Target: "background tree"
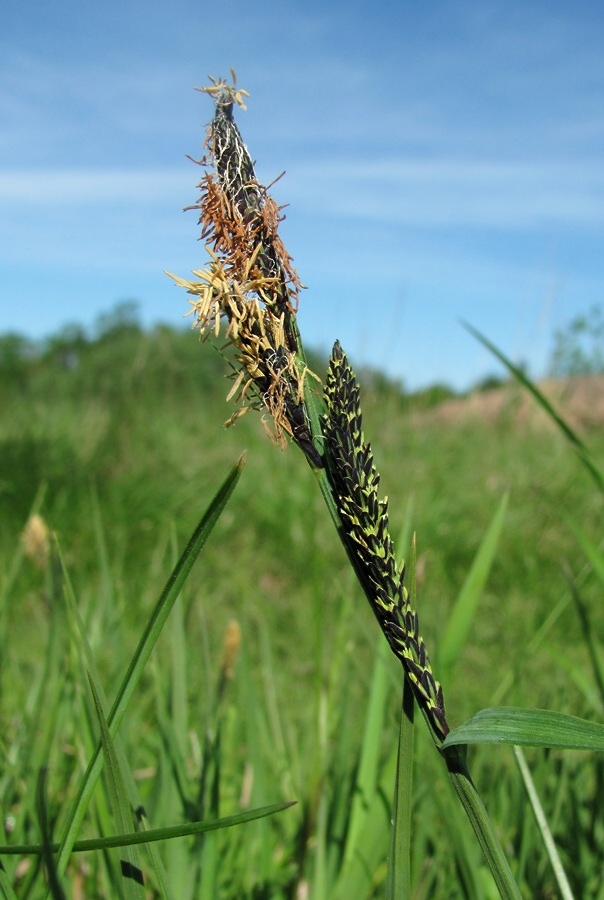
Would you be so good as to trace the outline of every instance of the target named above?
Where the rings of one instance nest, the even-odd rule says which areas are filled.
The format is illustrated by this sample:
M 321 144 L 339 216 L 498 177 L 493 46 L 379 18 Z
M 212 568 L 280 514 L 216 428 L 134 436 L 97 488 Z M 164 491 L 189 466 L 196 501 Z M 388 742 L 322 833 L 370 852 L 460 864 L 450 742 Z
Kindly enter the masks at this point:
M 578 316 L 569 322 L 567 326 L 555 332 L 553 349 L 550 365 L 550 374 L 555 377 L 569 377 L 585 375 L 600 374 L 604 372 L 604 313 L 601 306 L 595 304 L 587 314 Z

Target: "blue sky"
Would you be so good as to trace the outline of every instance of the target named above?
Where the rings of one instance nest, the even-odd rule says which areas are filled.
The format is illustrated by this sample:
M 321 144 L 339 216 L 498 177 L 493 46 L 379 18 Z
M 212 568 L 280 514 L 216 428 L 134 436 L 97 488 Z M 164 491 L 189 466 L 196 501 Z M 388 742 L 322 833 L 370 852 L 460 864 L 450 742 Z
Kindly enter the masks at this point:
M 185 155 L 200 156 L 204 129 L 213 112 L 210 99 L 192 89 L 234 68 L 251 97 L 237 121 L 265 184 L 286 171 L 272 192 L 279 203 L 289 204 L 282 232 L 306 289 L 301 298 L 300 323 L 305 343 L 327 349 L 338 337 L 356 365 L 379 365 L 413 389 L 439 380 L 461 389 L 499 367 L 459 323 L 464 318 L 538 376 L 545 370 L 555 329 L 604 300 L 604 6 L 599 2 L 494 0 L 318 3 L 313 0 L 198 3 L 186 1 L 23 2 L 4 5 L 0 45 L 0 329 L 42 338 L 70 321 L 88 326 L 121 300 L 138 300 L 143 321 L 185 324 L 186 296 L 163 273 L 166 268 L 184 277 L 205 263 L 194 213 L 181 211 L 195 200 L 201 172 Z

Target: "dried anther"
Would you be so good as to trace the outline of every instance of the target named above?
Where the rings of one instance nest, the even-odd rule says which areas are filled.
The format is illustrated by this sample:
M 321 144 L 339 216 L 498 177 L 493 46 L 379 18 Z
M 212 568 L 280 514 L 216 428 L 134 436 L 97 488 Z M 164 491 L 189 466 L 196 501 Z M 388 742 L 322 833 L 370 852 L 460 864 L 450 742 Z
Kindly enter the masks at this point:
M 224 79 L 215 79 L 210 75 L 208 76 L 213 84 L 196 89 L 202 92 L 206 93 L 213 97 L 217 105 L 223 105 L 228 106 L 235 103 L 245 111 L 246 107 L 242 97 L 249 97 L 249 93 L 245 90 L 241 89 L 237 90 L 237 80 L 235 71 L 232 67 L 230 70 L 233 81 L 233 86 L 229 85 Z

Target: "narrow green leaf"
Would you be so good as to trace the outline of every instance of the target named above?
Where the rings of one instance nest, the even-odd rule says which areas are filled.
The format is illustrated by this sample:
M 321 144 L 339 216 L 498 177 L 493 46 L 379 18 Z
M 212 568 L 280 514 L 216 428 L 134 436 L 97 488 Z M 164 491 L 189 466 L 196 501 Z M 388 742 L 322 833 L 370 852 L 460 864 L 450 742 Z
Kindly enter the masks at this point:
M 565 517 L 570 527 L 574 534 L 595 574 L 600 581 L 604 583 L 604 554 L 601 548 L 594 543 L 580 526 L 569 517 Z
M 101 730 L 101 740 L 111 808 L 119 832 L 125 833 L 132 827 L 132 812 L 128 799 L 116 751 L 109 731 L 99 695 L 95 687 L 94 679 L 89 675 L 89 681 L 93 697 L 98 720 Z M 127 846 L 123 850 L 120 861 L 123 878 L 123 887 L 125 900 L 135 900 L 146 895 L 143 889 L 143 870 L 140 857 L 135 847 Z
M 201 897 L 217 897 L 219 893 L 219 877 L 220 867 L 219 850 L 216 838 L 217 834 L 213 832 L 205 835 L 203 841 L 203 854 L 201 858 L 201 876 L 199 893 Z
M 557 411 L 536 385 L 519 367 L 514 365 L 501 351 L 484 336 L 470 325 L 462 320 L 462 325 L 498 359 L 518 381 L 531 393 L 538 403 L 575 449 L 582 463 L 596 484 L 600 492 L 604 492 L 604 476 L 600 470 L 593 461 L 590 451 L 566 421 Z
M 384 849 L 388 844 L 390 829 L 391 806 L 387 798 L 391 793 L 396 774 L 397 751 L 393 747 L 393 751 L 382 768 L 380 780 L 376 790 L 370 800 L 370 804 L 364 817 L 363 830 L 356 843 L 355 853 L 339 871 L 337 879 L 329 895 L 329 900 L 346 900 L 375 896 L 376 880 L 384 877 L 383 866 Z
M 445 683 L 464 646 L 493 562 L 501 533 L 507 507 L 509 494 L 505 493 L 484 537 L 449 617 L 439 649 L 438 662 L 440 680 Z
M 38 774 L 36 794 L 36 810 L 42 838 L 42 845 L 41 849 L 47 878 L 47 895 L 56 900 L 66 900 L 66 895 L 62 887 L 52 850 L 52 843 L 51 826 L 48 815 L 48 808 L 46 796 L 46 787 L 47 771 L 44 767 Z
M 442 783 L 440 775 L 434 774 L 430 792 L 433 798 L 434 807 L 430 808 L 430 820 L 426 823 L 422 821 L 424 854 L 431 845 L 430 829 L 436 816 L 446 823 L 447 854 L 455 861 L 457 893 L 466 900 L 493 900 L 492 886 L 494 882 L 492 874 L 485 864 L 484 856 L 480 842 L 476 840 L 476 835 L 468 829 L 468 819 L 464 805 L 459 802 L 459 797 L 452 780 L 449 776 L 449 783 Z M 415 859 L 415 870 L 421 875 L 424 856 Z
M 357 848 L 371 804 L 378 779 L 379 754 L 386 700 L 388 695 L 389 684 L 387 667 L 391 654 L 389 646 L 380 633 L 377 649 L 370 694 L 365 721 L 360 759 L 352 805 L 344 859 L 345 865 L 357 852 Z
M 257 808 L 218 819 L 186 823 L 141 831 L 76 841 L 72 848 L 73 852 L 86 852 L 175 839 L 240 825 L 266 817 L 296 805 L 296 801 L 288 801 Z M 0 845 L 0 855 L 41 855 L 46 851 L 42 844 Z M 57 843 L 52 843 L 49 848 L 54 854 L 61 846 Z
M 13 889 L 6 871 L 0 860 L 0 897 L 3 900 L 18 900 L 17 896 Z
M 175 568 L 169 578 L 143 634 L 123 680 L 106 723 L 113 738 L 116 734 L 141 677 L 147 662 L 171 610 L 201 550 L 215 526 L 239 479 L 245 460 L 242 456 L 226 478 L 194 532 Z M 102 767 L 102 758 L 100 744 L 90 761 L 66 825 L 57 863 L 58 874 L 64 873 L 83 818 Z
M 443 744 L 443 748 L 459 745 L 482 743 L 491 743 L 600 751 L 604 751 L 604 725 L 554 711 L 535 709 L 525 709 L 500 707 L 482 710 L 466 722 L 450 732 Z
M 573 895 L 550 829 L 547 819 L 536 790 L 530 771 L 523 753 L 520 747 L 514 746 L 514 753 L 532 809 L 557 881 L 563 900 L 573 900 Z
M 600 707 L 604 702 L 604 672 L 602 664 L 602 648 L 597 636 L 598 630 L 593 625 L 589 607 L 584 601 L 579 590 L 576 580 L 569 566 L 564 563 L 563 568 L 570 588 L 571 594 L 580 623 L 584 641 L 587 647 L 591 664 L 592 674 L 598 689 L 600 697 Z M 603 573 L 595 572 L 604 583 L 604 570 Z M 592 552 L 596 553 L 598 549 L 594 547 Z M 577 673 L 580 679 L 582 673 Z
M 104 710 L 107 706 L 107 701 L 97 669 L 86 631 L 66 567 L 61 558 L 61 563 L 63 571 L 64 595 L 68 603 L 73 623 L 76 627 L 78 638 L 77 649 L 83 661 L 83 665 L 90 683 L 94 706 L 94 712 L 90 718 L 101 721 L 101 734 L 106 723 L 104 712 L 101 720 L 99 720 L 99 709 Z M 112 751 L 117 757 L 123 787 L 129 798 L 129 810 L 143 809 L 136 783 L 128 767 L 123 749 L 118 737 L 113 743 L 109 734 Z M 154 847 L 149 847 L 149 854 L 156 878 L 157 884 L 166 900 L 172 900 L 173 896 L 167 878 L 163 861 Z M 118 821 L 117 830 L 121 832 L 127 831 L 132 823 L 124 819 L 123 823 Z M 138 822 L 141 829 L 145 827 L 145 816 L 141 815 Z M 93 746 L 97 736 L 90 729 L 91 721 L 89 725 L 91 742 Z M 105 761 L 107 756 L 106 748 L 109 744 L 101 738 L 103 748 Z M 105 572 L 106 581 L 109 582 L 108 572 Z M 100 519 L 97 527 L 100 529 Z M 136 872 L 132 867 L 131 872 Z
M 392 821 L 390 851 L 386 896 L 387 900 L 406 900 L 412 896 L 411 887 L 411 856 L 413 765 L 414 707 L 415 701 L 408 679 L 403 678 L 403 695 L 400 720 L 396 775 Z

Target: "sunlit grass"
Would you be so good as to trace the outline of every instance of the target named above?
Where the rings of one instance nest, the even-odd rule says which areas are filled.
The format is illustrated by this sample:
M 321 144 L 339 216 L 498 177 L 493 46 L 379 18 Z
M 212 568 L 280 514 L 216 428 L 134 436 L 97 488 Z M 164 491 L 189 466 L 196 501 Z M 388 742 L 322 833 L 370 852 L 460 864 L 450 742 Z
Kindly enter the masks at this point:
M 85 443 L 85 425 L 68 393 L 76 393 L 85 407 L 92 387 L 74 389 L 89 362 L 83 358 L 81 372 L 56 375 L 56 389 L 34 402 L 37 420 L 20 419 L 17 394 L 5 406 L 3 441 L 21 441 L 23 463 L 50 422 L 64 463 L 42 459 L 40 511 L 56 531 L 106 692 L 111 697 L 182 543 L 221 475 L 220 463 L 247 448 L 246 470 L 212 537 L 211 551 L 191 574 L 181 600 L 182 627 L 166 631 L 122 731 L 122 742 L 153 826 L 174 824 L 184 813 L 170 770 L 177 740 L 193 797 L 207 728 L 211 726 L 227 625 L 234 618 L 241 628 L 241 651 L 225 693 L 221 743 L 223 815 L 239 810 L 243 791 L 252 805 L 298 799 L 298 807 L 280 814 L 279 824 L 249 824 L 242 843 L 255 846 L 251 871 L 232 830 L 218 840 L 239 888 L 251 892 L 261 864 L 273 887 L 328 877 L 335 858 L 317 870 L 317 837 L 325 832 L 333 803 L 344 804 L 362 742 L 377 639 L 373 618 L 352 578 L 310 473 L 293 454 L 270 447 L 258 422 L 247 416 L 229 431 L 222 430 L 221 381 L 210 382 L 205 415 L 199 417 L 197 374 L 181 372 L 179 390 L 140 387 L 113 409 L 113 388 L 92 395 L 100 416 L 111 421 L 116 442 Z M 453 725 L 490 703 L 553 708 L 592 718 L 599 708 L 591 705 L 567 665 L 589 677 L 589 659 L 560 562 L 567 560 L 579 579 L 596 631 L 599 624 L 598 583 L 584 572 L 585 560 L 561 512 L 570 513 L 596 541 L 601 504 L 561 438 L 546 432 L 460 421 L 444 427 L 428 414 L 419 422 L 402 408 L 396 418 L 367 394 L 366 417 L 391 503 L 393 530 L 401 530 L 409 509 L 418 540 L 418 597 L 425 637 L 437 651 L 443 625 L 504 490 L 511 495 L 496 557 L 463 653 L 446 687 Z M 46 578 L 23 553 L 20 532 L 27 517 L 17 506 L 2 528 L 2 730 L 5 765 L 2 783 L 6 789 L 17 775 L 33 788 L 16 802 L 3 792 L 4 817 L 24 815 L 36 781 L 22 713 L 34 705 L 47 659 L 54 665 L 45 688 L 49 697 L 62 692 L 60 707 L 48 706 L 50 794 L 68 791 L 78 757 L 78 676 L 69 655 L 50 650 Z M 446 782 L 420 729 L 416 749 L 422 759 L 416 790 L 421 817 L 414 820 L 414 883 L 419 896 L 446 896 L 457 858 L 436 849 L 444 823 Z M 472 752 L 474 775 L 492 814 L 509 840 L 534 848 L 538 836 L 521 811 L 525 803 L 510 753 L 483 749 Z M 568 811 L 553 818 L 577 885 L 589 874 L 565 823 L 571 814 L 584 831 L 581 808 L 595 788 L 595 760 L 566 754 L 552 768 L 537 751 L 529 755 L 547 798 L 554 775 L 568 786 L 556 802 Z M 378 759 L 385 763 L 395 752 L 399 698 L 397 666 L 388 659 L 390 678 Z M 177 703 L 186 709 L 186 727 L 171 737 L 165 730 Z M 460 834 L 481 882 L 481 862 L 463 818 Z M 388 844 L 388 820 L 385 806 L 379 850 L 385 860 Z M 132 357 L 132 350 L 112 362 L 116 381 Z M 187 855 L 180 851 L 166 862 L 171 878 Z M 10 472 L 3 470 L 5 491 L 11 491 Z M 97 834 L 93 820 L 81 836 Z M 174 351 L 187 338 L 173 335 Z M 540 879 L 550 878 L 547 867 L 538 869 Z M 177 688 L 174 660 L 182 667 Z M 39 484 L 28 486 L 32 503 Z M 49 364 L 44 383 L 55 377 Z

